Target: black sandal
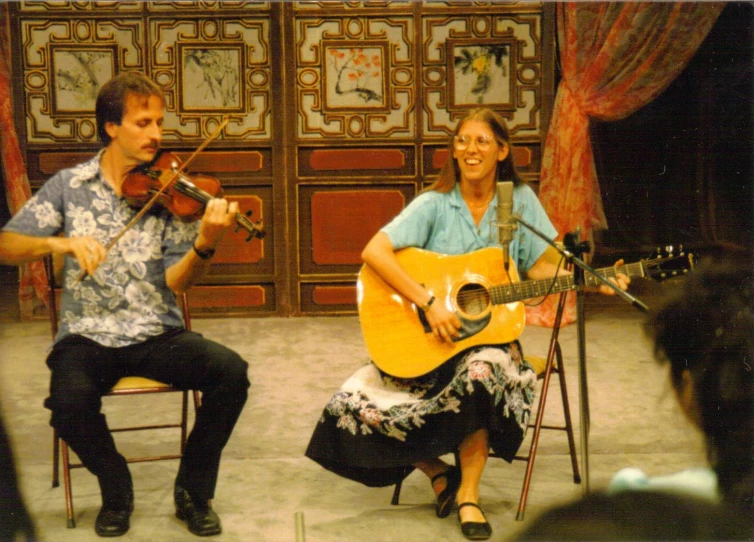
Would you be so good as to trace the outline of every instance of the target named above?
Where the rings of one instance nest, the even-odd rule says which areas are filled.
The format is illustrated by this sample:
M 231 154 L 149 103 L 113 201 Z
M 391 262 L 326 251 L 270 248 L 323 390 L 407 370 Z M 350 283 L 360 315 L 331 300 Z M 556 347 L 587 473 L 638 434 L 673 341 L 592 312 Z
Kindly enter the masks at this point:
M 487 521 L 483 511 L 477 504 L 470 502 L 465 502 L 458 505 L 458 517 L 461 527 L 462 534 L 469 540 L 486 540 L 490 538 L 492 533 L 491 525 Z M 460 514 L 460 510 L 467 506 L 471 506 L 477 508 L 485 518 L 485 522 L 462 522 Z
M 456 495 L 461 482 L 461 474 L 460 469 L 454 466 L 450 466 L 447 470 L 442 473 L 438 474 L 431 478 L 431 485 L 440 478 L 446 477 L 446 486 L 437 496 L 435 507 L 436 514 L 438 518 L 446 518 L 451 512 Z

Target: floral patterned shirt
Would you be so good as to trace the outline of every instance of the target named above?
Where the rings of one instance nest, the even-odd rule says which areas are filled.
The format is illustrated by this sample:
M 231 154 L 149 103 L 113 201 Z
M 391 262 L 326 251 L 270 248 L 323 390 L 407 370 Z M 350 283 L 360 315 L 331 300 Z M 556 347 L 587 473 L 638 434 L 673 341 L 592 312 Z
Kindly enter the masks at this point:
M 65 261 L 59 330 L 54 342 L 72 334 L 82 335 L 108 347 L 120 347 L 142 342 L 171 328 L 182 328 L 184 324 L 175 296 L 166 284 L 165 269 L 178 262 L 191 247 L 198 232 L 198 222 L 187 224 L 181 222 L 164 209 L 152 208 L 109 250 L 107 257 L 92 276 L 79 281 L 82 270 L 75 258 L 67 254 Z M 100 153 L 89 161 L 61 171 L 49 179 L 43 186 L 6 225 L 2 230 L 33 236 L 53 236 L 62 233 L 68 237 L 92 236 L 105 246 L 119 234 L 137 212 L 118 196 L 101 175 Z

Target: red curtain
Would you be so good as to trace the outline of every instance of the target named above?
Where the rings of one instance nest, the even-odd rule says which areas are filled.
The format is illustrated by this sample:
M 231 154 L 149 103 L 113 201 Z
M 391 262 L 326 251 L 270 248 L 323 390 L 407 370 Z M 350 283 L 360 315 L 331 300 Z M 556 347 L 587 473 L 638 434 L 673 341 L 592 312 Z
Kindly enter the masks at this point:
M 8 63 L 7 44 L 4 24 L 0 29 L 0 148 L 7 200 L 11 214 L 15 214 L 31 196 L 31 191 L 13 120 L 13 106 L 11 96 L 11 78 Z M 20 267 L 20 282 L 19 299 L 22 319 L 30 319 L 38 308 L 45 306 L 47 297 L 46 278 L 43 263 L 39 261 Z
M 579 2 L 557 4 L 557 22 L 562 79 L 557 90 L 552 117 L 543 153 L 539 196 L 545 209 L 561 236 L 578 228 L 590 239 L 593 230 L 607 228 L 589 136 L 589 118 L 611 121 L 625 118 L 657 97 L 686 66 L 712 27 L 725 3 L 689 2 Z M 536 310 L 529 310 L 531 323 L 551 326 L 556 298 Z M 565 315 L 565 321 L 573 321 L 573 301 Z

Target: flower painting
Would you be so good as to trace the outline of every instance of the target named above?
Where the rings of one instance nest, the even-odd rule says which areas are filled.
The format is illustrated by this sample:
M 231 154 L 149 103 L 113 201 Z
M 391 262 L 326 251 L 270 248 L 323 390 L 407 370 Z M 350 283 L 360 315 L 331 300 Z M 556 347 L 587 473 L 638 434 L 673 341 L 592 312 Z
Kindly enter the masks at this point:
M 455 46 L 453 51 L 454 95 L 456 105 L 467 104 L 507 104 L 511 102 L 510 85 L 510 69 L 509 44 L 496 44 Z
M 327 105 L 329 109 L 372 107 L 383 107 L 385 98 L 383 60 L 383 47 L 328 47 L 326 54 L 326 71 Z

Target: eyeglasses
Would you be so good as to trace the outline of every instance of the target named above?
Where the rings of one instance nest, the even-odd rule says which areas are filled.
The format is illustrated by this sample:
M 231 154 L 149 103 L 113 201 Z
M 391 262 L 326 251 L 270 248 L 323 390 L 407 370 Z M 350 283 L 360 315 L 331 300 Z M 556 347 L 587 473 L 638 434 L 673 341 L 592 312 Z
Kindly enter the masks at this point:
M 493 142 L 495 142 L 495 138 L 488 136 L 480 136 L 474 139 L 466 135 L 454 136 L 454 145 L 456 149 L 462 151 L 468 148 L 472 141 L 476 144 L 477 149 L 484 151 L 488 150 Z

